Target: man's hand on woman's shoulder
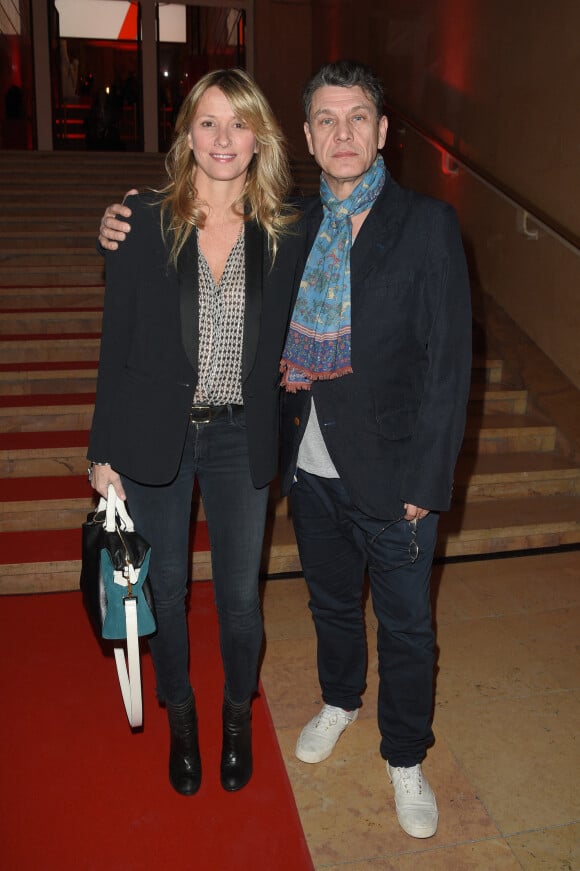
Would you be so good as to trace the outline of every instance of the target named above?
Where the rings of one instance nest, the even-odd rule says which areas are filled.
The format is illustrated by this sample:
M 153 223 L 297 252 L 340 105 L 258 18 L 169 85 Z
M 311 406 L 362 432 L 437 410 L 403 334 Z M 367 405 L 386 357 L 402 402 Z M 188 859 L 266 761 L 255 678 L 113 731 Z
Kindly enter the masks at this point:
M 119 242 L 123 242 L 131 228 L 129 224 L 121 219 L 128 218 L 132 215 L 131 209 L 123 204 L 113 204 L 108 206 L 101 220 L 98 240 L 102 248 L 112 251 L 117 250 Z M 125 195 L 125 197 L 139 193 L 137 189 L 131 189 Z

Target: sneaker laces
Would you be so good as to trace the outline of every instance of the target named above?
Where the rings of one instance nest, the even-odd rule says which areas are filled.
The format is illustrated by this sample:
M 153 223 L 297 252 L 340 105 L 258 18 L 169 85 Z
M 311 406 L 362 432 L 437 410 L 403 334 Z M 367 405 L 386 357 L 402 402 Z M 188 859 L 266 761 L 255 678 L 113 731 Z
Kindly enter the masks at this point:
M 400 782 L 402 787 L 409 796 L 418 796 L 422 795 L 423 789 L 423 783 L 421 765 L 417 765 L 412 767 L 402 767 L 398 769 L 400 773 Z
M 343 715 L 345 720 L 349 723 L 349 719 L 343 710 L 335 706 L 325 705 L 321 711 L 314 725 L 315 729 L 322 728 L 327 730 L 336 725 L 338 722 L 340 715 Z

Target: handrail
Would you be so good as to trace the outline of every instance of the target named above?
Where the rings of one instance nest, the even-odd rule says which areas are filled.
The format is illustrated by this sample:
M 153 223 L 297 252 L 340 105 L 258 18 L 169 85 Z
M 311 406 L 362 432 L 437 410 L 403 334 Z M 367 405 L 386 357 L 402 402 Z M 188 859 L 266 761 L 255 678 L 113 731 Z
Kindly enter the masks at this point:
M 410 128 L 431 145 L 444 154 L 449 155 L 456 164 L 462 167 L 486 186 L 512 205 L 522 213 L 521 225 L 523 232 L 533 238 L 527 227 L 527 216 L 546 233 L 554 238 L 578 256 L 580 256 L 580 237 L 575 234 L 538 208 L 524 199 L 517 193 L 462 155 L 442 139 L 424 128 L 420 124 L 393 105 L 386 102 L 387 114 L 391 113 L 397 117 L 405 126 Z

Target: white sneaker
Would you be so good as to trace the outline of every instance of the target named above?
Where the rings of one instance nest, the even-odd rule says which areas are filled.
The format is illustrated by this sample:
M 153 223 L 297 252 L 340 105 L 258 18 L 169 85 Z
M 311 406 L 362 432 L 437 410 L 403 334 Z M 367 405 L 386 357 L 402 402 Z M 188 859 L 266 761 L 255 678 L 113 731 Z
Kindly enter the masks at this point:
M 309 721 L 303 729 L 297 741 L 295 752 L 298 759 L 307 763 L 316 763 L 324 760 L 330 756 L 341 734 L 358 716 L 358 709 L 348 712 L 341 708 L 325 704 L 319 713 Z
M 437 830 L 438 818 L 438 810 L 435 796 L 427 780 L 423 774 L 420 764 L 410 767 L 391 767 L 387 762 L 387 771 L 394 788 L 397 817 L 400 825 L 407 834 L 416 838 L 427 838 L 433 836 Z

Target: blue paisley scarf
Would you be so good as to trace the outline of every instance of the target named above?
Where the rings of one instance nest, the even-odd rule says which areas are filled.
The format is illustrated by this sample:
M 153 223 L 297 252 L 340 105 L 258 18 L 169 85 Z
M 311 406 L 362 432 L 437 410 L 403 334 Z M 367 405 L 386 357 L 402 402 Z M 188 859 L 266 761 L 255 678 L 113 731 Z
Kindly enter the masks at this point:
M 350 255 L 352 243 L 351 217 L 371 208 L 384 184 L 386 174 L 382 157 L 379 155 L 348 198 L 340 200 L 333 196 L 323 175 L 320 193 L 323 206 L 323 219 L 307 261 L 301 282 L 281 362 L 282 384 L 289 392 L 310 388 L 312 381 L 336 378 L 352 372 L 351 357 L 351 312 Z

